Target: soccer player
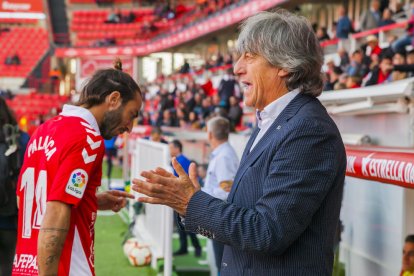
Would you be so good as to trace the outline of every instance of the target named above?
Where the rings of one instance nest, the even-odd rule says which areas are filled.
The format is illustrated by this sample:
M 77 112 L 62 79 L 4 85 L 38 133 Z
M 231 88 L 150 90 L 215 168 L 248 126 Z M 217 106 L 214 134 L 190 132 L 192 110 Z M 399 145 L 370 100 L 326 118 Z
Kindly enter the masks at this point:
M 19 203 L 18 242 L 13 268 L 13 275 L 74 275 L 78 276 L 94 275 L 94 225 L 97 215 L 97 210 L 112 210 L 116 212 L 125 206 L 129 194 L 119 191 L 96 192 L 101 183 L 104 144 L 103 139 L 107 139 L 132 129 L 133 121 L 138 115 L 142 102 L 141 91 L 135 81 L 127 74 L 121 71 L 123 66 L 118 59 L 114 69 L 98 70 L 83 88 L 78 106 L 65 105 L 61 114 L 40 126 L 32 136 L 27 149 L 17 188 Z

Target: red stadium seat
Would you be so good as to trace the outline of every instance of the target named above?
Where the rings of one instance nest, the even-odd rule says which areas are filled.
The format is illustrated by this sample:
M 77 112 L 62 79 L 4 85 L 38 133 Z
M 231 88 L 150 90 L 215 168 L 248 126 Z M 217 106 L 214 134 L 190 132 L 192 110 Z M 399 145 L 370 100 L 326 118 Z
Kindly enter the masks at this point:
M 0 51 L 1 64 L 0 69 L 0 76 L 15 77 L 26 77 L 33 69 L 35 64 L 48 49 L 47 33 L 45 29 L 30 27 L 17 27 L 15 28 L 11 28 L 9 32 L 5 33 L 0 36 L 0 45 L 5 45 Z M 4 59 L 8 56 L 15 54 L 16 52 L 19 56 L 22 64 L 18 66 L 12 65 L 7 66 L 3 64 Z

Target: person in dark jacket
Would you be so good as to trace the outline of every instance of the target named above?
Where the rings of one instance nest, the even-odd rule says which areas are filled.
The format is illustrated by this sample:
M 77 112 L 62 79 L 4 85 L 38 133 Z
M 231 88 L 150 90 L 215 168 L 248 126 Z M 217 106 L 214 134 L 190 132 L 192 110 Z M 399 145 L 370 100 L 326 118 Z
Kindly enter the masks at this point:
M 11 275 L 17 239 L 17 224 L 18 218 L 16 194 L 16 184 L 23 158 L 29 138 L 28 134 L 19 130 L 16 120 L 7 105 L 4 99 L 0 96 L 0 155 L 0 186 L 0 275 Z

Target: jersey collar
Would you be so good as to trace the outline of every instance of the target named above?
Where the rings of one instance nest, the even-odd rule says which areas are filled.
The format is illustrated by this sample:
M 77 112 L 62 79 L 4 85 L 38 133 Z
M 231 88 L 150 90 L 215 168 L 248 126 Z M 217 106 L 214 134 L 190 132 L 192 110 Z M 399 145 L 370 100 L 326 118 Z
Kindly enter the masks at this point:
M 60 115 L 65 116 L 78 117 L 84 120 L 90 125 L 93 127 L 96 132 L 100 135 L 100 132 L 99 127 L 95 118 L 91 112 L 89 110 L 79 106 L 69 105 L 70 104 L 65 104 Z

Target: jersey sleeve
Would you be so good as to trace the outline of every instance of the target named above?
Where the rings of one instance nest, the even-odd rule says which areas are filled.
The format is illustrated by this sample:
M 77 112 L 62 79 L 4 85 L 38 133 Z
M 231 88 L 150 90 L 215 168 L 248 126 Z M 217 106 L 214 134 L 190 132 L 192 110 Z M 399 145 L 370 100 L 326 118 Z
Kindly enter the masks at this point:
M 58 167 L 55 176 L 52 181 L 48 195 L 47 201 L 59 201 L 76 206 L 79 204 L 88 186 L 88 184 L 91 178 L 96 177 L 96 173 L 102 164 L 103 150 L 104 152 L 102 138 L 95 137 L 96 141 L 93 141 L 90 136 L 84 136 L 84 139 L 76 139 L 76 141 L 72 141 L 60 157 Z

